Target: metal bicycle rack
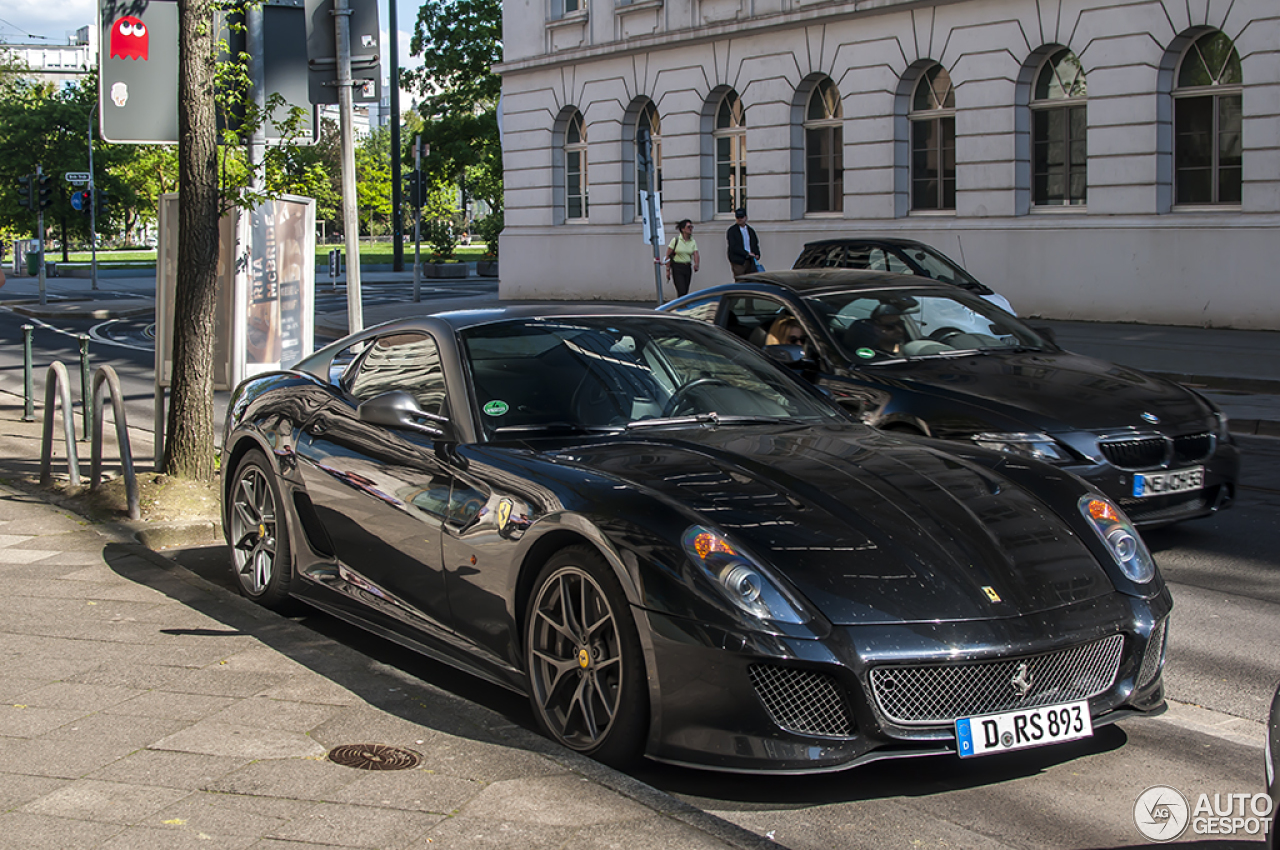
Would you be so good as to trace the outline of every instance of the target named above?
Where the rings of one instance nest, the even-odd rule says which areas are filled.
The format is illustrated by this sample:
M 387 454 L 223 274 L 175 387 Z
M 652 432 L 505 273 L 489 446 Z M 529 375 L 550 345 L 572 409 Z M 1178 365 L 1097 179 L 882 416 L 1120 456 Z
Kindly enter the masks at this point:
M 66 368 L 60 361 L 55 361 L 49 366 L 46 377 L 43 434 L 41 448 L 41 461 L 40 482 L 41 486 L 47 486 L 51 480 L 52 440 L 53 436 L 53 408 L 56 390 L 61 404 L 70 484 L 77 487 L 80 483 L 79 465 L 76 448 L 76 441 L 68 375 Z
M 122 393 L 118 376 L 111 366 L 103 365 L 94 372 L 92 383 L 92 414 L 91 443 L 91 488 L 96 488 L 101 482 L 101 465 L 104 405 L 104 394 L 110 393 L 123 474 L 125 480 L 128 515 L 131 520 L 140 520 L 140 503 L 136 475 L 134 469 Z M 73 487 L 81 484 L 67 368 L 61 362 L 55 361 L 49 366 L 46 379 L 43 434 L 42 438 L 40 484 L 46 487 L 51 481 L 54 400 L 56 394 L 61 405 L 69 473 L 69 482 Z
M 125 482 L 129 519 L 140 520 L 140 505 L 137 481 L 133 466 L 126 416 L 118 375 L 110 365 L 103 365 L 94 372 L 92 385 L 93 413 L 93 422 L 91 446 L 91 488 L 97 487 L 101 480 L 101 462 L 103 431 L 103 401 L 104 389 L 110 392 L 117 439 Z

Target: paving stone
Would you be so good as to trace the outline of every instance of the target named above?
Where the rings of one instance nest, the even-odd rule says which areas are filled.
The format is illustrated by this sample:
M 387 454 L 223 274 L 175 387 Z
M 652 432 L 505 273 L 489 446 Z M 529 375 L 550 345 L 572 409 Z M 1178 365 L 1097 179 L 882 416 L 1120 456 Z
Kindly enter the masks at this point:
M 0 704 L 22 703 L 24 695 L 45 686 L 50 683 L 47 679 L 39 678 L 15 677 L 2 676 L 0 680 Z
M 0 550 L 0 563 L 7 564 L 29 564 L 53 558 L 59 555 L 59 551 L 52 549 L 33 549 L 5 548 Z
M 725 850 L 732 846 L 687 824 L 673 819 L 651 815 L 642 819 L 613 824 L 595 826 L 577 831 L 574 836 L 559 846 L 563 850 L 631 850 L 638 847 L 649 848 L 677 847 L 687 850 L 702 848 L 709 850 Z
M 258 696 L 239 701 L 208 718 L 215 722 L 297 732 L 309 732 L 333 716 L 339 709 L 333 707 L 269 699 Z
M 422 768 L 412 770 L 392 771 L 356 771 L 358 777 L 355 781 L 328 795 L 316 795 L 326 801 L 368 806 L 412 810 L 443 814 L 453 813 L 483 790 L 486 783 L 438 774 Z
M 205 786 L 202 790 L 239 795 L 288 798 L 302 800 L 316 800 L 325 799 L 359 778 L 356 771 L 342 767 L 321 757 L 304 759 L 265 759 L 256 761 Z
M 123 825 L 77 820 L 19 812 L 10 812 L 0 816 L 0 835 L 4 836 L 6 846 L 29 850 L 95 850 L 124 829 Z
M 121 749 L 126 753 L 143 747 L 152 742 L 171 735 L 186 725 L 180 721 L 158 718 L 114 715 L 101 713 L 96 713 L 83 716 L 46 734 L 41 739 L 53 742 L 72 743 L 79 747 L 112 747 Z
M 363 699 L 344 687 L 327 678 L 315 676 L 295 676 L 277 686 L 263 690 L 259 696 L 266 698 L 338 706 L 348 706 L 365 703 Z
M 236 702 L 235 698 L 171 692 L 158 688 L 143 693 L 130 700 L 116 704 L 104 709 L 104 713 L 158 718 L 194 722 L 213 715 Z
M 197 670 L 193 670 L 169 683 L 167 687 L 171 690 L 196 694 L 208 694 L 237 697 L 250 697 L 280 684 L 284 677 L 265 673 L 232 671 L 215 667 L 205 667 Z
M 23 696 L 21 702 L 33 706 L 58 709 L 72 709 L 86 712 L 104 709 L 137 697 L 142 691 L 118 686 L 90 685 L 79 683 L 55 682 L 27 692 Z
M 153 785 L 187 789 L 201 789 L 249 763 L 248 758 L 221 757 L 201 754 L 144 749 L 140 750 L 110 764 L 91 774 L 90 778 L 106 781 Z
M 36 738 L 86 715 L 86 710 L 44 708 L 19 703 L 15 704 L 0 705 L 0 736 L 15 738 Z
M 210 834 L 219 833 L 237 836 L 263 836 L 272 835 L 317 805 L 313 802 L 279 798 L 275 799 L 212 793 L 196 793 L 160 812 L 141 826 L 180 825 L 188 829 Z
M 73 819 L 127 824 L 136 823 L 192 793 L 188 790 L 85 779 L 72 783 L 23 806 L 19 811 Z
M 558 826 L 592 825 L 654 816 L 652 811 L 628 799 L 622 799 L 617 793 L 575 775 L 567 775 L 493 782 L 461 809 L 458 818 L 478 817 L 500 821 L 528 822 Z
M 407 847 L 415 839 L 444 818 L 439 815 L 400 811 L 392 817 L 386 817 L 387 810 L 340 804 L 321 803 L 316 805 L 268 837 L 351 847 Z
M 180 824 L 175 824 L 163 827 L 129 827 L 102 844 L 100 850 L 215 850 L 238 850 L 251 847 L 261 847 L 253 836 L 235 836 L 222 833 L 208 833 L 191 830 Z
M 326 751 L 318 744 L 303 734 L 204 721 L 150 744 L 152 749 L 181 751 L 213 755 L 267 759 L 300 758 L 311 756 L 323 756 Z
M 75 780 L 53 777 L 33 776 L 11 773 L 0 773 L 0 812 L 16 808 L 30 801 L 52 792 Z
M 68 746 L 65 741 L 45 738 L 28 739 L 0 738 L 0 772 L 34 776 L 78 778 L 100 769 L 126 756 L 136 748 L 118 744 L 100 745 L 92 741 L 83 746 Z
M 551 777 L 569 774 L 568 769 L 545 755 L 505 745 L 452 736 L 440 736 L 417 748 L 424 755 L 424 767 L 444 774 L 470 779 L 481 779 L 491 782 L 528 778 Z
M 140 664 L 131 661 L 127 664 L 113 663 L 102 664 L 66 677 L 66 681 L 80 682 L 86 684 L 107 684 L 144 690 L 162 688 L 188 674 L 189 669 L 162 665 Z
M 483 823 L 473 818 L 451 818 L 443 821 L 418 838 L 413 846 L 419 848 L 428 846 L 434 850 L 529 850 L 533 848 L 562 848 L 579 831 L 577 827 L 557 826 L 523 822 L 510 822 L 493 819 Z M 645 846 L 637 843 L 632 848 L 641 848 Z

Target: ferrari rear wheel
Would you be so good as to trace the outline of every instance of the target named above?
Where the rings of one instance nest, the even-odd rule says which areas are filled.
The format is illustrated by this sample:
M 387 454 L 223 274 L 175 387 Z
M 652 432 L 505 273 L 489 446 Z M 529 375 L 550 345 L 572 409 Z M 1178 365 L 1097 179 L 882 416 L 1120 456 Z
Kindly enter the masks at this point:
M 570 547 L 555 554 L 543 568 L 535 582 L 526 622 L 525 657 L 533 709 L 545 733 L 570 748 L 613 766 L 624 766 L 640 756 L 648 719 L 648 704 L 642 656 L 635 626 L 622 590 L 604 559 L 589 547 Z
M 231 504 L 229 522 L 232 566 L 241 594 L 266 607 L 279 610 L 290 606 L 289 589 L 292 577 L 291 552 L 282 502 L 273 472 L 265 456 L 259 450 L 252 450 L 244 455 L 237 467 L 230 495 Z

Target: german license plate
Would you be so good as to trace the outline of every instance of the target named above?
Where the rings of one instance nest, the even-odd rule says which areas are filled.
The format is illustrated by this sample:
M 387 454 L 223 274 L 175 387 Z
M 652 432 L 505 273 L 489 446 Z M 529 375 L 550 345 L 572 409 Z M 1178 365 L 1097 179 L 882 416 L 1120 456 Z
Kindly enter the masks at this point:
M 964 757 L 976 756 L 1040 746 L 1090 737 L 1092 729 L 1088 700 L 1070 703 L 990 715 L 960 718 L 955 721 L 959 756 Z
M 1149 497 L 1201 489 L 1203 485 L 1204 475 L 1204 468 L 1202 466 L 1157 473 L 1135 474 L 1133 482 L 1133 495 L 1138 498 Z

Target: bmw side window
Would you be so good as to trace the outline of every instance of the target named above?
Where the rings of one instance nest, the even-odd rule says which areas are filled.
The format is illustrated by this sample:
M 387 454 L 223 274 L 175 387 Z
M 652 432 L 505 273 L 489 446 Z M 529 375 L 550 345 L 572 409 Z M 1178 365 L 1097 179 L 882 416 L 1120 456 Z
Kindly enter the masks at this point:
M 410 393 L 424 412 L 443 416 L 445 389 L 442 367 L 437 344 L 430 336 L 416 332 L 386 335 L 376 339 L 350 369 L 344 379 L 345 389 L 360 402 L 392 390 L 400 390 Z

